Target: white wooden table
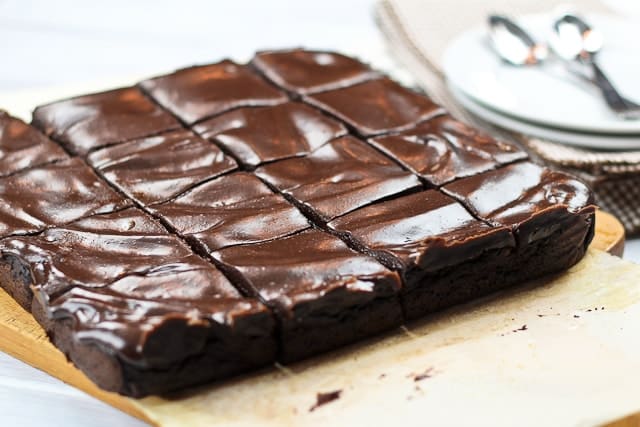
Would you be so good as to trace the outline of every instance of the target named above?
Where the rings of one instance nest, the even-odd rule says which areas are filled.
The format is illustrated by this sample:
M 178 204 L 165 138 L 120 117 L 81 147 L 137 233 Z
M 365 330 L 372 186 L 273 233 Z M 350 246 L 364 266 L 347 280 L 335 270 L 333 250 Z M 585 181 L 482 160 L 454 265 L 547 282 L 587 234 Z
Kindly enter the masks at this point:
M 218 1 L 196 0 L 173 2 L 162 0 L 151 1 L 111 0 L 107 2 L 94 2 L 66 0 L 48 1 L 0 0 L 0 93 L 83 82 L 128 75 L 152 74 L 194 63 L 205 62 L 226 56 L 248 57 L 258 48 L 299 46 L 382 53 L 384 46 L 372 17 L 373 0 L 273 1 Z M 39 426 L 56 427 L 95 426 L 124 427 L 143 426 L 140 422 L 0 352 L 0 426 Z M 640 240 L 629 241 L 626 257 L 640 263 Z M 621 0 L 610 0 L 620 6 L 638 10 L 636 2 Z

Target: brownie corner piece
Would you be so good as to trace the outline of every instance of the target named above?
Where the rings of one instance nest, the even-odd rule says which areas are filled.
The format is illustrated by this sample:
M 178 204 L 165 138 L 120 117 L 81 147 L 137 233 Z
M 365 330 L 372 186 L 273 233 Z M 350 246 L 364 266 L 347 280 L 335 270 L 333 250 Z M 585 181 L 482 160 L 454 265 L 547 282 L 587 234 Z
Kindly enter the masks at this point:
M 407 319 L 415 319 L 437 310 L 481 296 L 507 285 L 504 281 L 505 272 L 512 260 L 515 244 L 509 228 L 491 226 L 475 218 L 457 201 L 434 190 L 427 190 L 362 208 L 328 223 L 328 227 L 339 233 L 362 251 L 378 258 L 380 262 L 401 273 L 405 284 L 400 296 Z
M 134 140 L 121 144 L 100 149 L 91 153 L 87 160 L 101 175 L 128 196 L 142 205 L 146 206 L 167 201 L 200 183 L 236 169 L 237 165 L 234 159 L 224 153 L 214 144 L 185 129 L 181 129 L 149 137 Z
M 58 347 L 81 369 L 102 388 L 137 397 L 168 392 L 225 377 L 268 364 L 275 360 L 274 320 L 269 310 L 255 299 L 242 296 L 225 276 L 210 263 L 192 253 L 190 249 L 145 213 L 134 207 L 121 211 L 89 217 L 60 228 L 47 229 L 41 235 L 14 237 L 0 240 L 2 287 L 23 286 L 13 290 L 19 293 L 32 291 L 35 297 L 28 296 L 21 304 L 30 309 Z
M 509 227 L 515 236 L 520 259 L 527 260 L 523 265 L 520 273 L 523 279 L 538 277 L 567 269 L 582 259 L 594 235 L 595 219 L 595 207 L 590 189 L 575 177 L 527 162 L 522 162 L 506 166 L 499 169 L 456 181 L 443 187 L 444 191 L 464 204 L 478 217 L 492 224 Z
M 33 233 L 48 227 L 69 223 L 85 216 L 117 210 L 132 205 L 129 201 L 123 198 L 105 183 L 86 165 L 78 158 L 69 158 L 61 161 L 26 170 L 0 179 L 0 214 L 0 237 L 15 234 Z
M 127 87 L 58 101 L 37 107 L 34 111 L 32 124 L 48 136 L 62 144 L 70 153 L 81 155 L 85 155 L 90 151 L 100 147 L 160 133 L 180 127 L 180 123 L 171 115 L 150 100 L 137 87 Z
M 359 339 L 399 326 L 403 319 L 397 296 L 401 283 L 398 275 L 384 267 L 372 258 L 358 253 L 347 247 L 340 239 L 315 229 L 310 229 L 294 235 L 258 244 L 225 248 L 213 254 L 227 274 L 274 309 L 280 323 L 280 362 L 289 363 L 354 342 Z M 273 256 L 274 252 L 279 254 L 276 263 Z
M 200 120 L 214 116 L 234 108 L 246 106 L 261 106 L 276 105 L 287 101 L 289 97 L 271 85 L 246 65 L 241 65 L 229 60 L 224 60 L 214 64 L 195 66 L 178 70 L 170 74 L 149 79 L 139 83 L 140 87 L 162 106 L 181 119 L 185 123 L 190 125 Z
M 365 81 L 355 85 L 329 91 L 312 94 L 303 97 L 304 101 L 340 119 L 350 126 L 361 136 L 365 137 L 406 130 L 425 120 L 444 113 L 443 109 L 426 96 L 413 91 L 386 77 Z
M 63 149 L 48 138 L 39 131 L 21 120 L 11 116 L 7 113 L 0 111 L 0 178 L 19 172 L 23 170 L 66 159 L 68 156 Z
M 373 70 L 367 65 L 354 58 L 334 52 L 303 49 L 297 49 L 262 51 L 256 54 L 251 63 L 255 67 L 269 79 L 284 89 L 299 94 L 307 94 L 345 87 L 378 77 L 379 73 Z

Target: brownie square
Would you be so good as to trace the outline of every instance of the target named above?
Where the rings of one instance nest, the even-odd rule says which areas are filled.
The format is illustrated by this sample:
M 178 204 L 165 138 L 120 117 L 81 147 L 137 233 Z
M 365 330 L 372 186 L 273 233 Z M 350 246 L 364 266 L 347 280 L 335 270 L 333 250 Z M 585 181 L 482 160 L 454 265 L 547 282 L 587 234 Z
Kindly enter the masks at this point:
M 215 267 L 194 254 L 176 237 L 169 234 L 155 221 L 140 210 L 130 208 L 118 212 L 86 218 L 61 228 L 48 229 L 40 235 L 3 239 L 0 243 L 3 264 L 12 266 L 10 277 L 23 280 L 3 278 L 2 284 L 13 284 L 13 294 L 23 295 L 21 303 L 26 307 L 32 306 L 33 313 L 61 349 L 93 380 L 105 389 L 135 396 L 158 393 L 223 377 L 272 362 L 275 358 L 274 322 L 267 308 L 254 299 L 243 297 Z M 35 298 L 30 305 L 30 289 L 34 290 Z
M 223 153 L 218 147 L 187 130 L 178 130 L 160 135 L 132 141 L 93 152 L 88 157 L 89 163 L 100 173 L 129 197 L 144 205 L 149 205 L 169 200 L 200 183 L 235 169 L 237 165 L 233 159 Z
M 313 108 L 297 102 L 291 102 L 271 107 L 256 107 L 241 108 L 200 123 L 193 129 L 205 138 L 216 142 L 248 168 L 253 168 L 267 162 L 306 155 L 333 139 L 347 134 L 346 128 L 340 123 L 326 116 Z
M 266 51 L 257 53 L 251 63 L 255 67 L 269 79 L 279 86 L 291 92 L 305 94 L 341 88 L 379 77 L 379 73 L 373 70 L 368 66 L 357 60 L 335 52 L 294 49 L 292 50 L 284 50 Z
M 20 172 L 0 179 L 0 237 L 15 234 L 33 233 L 50 226 L 62 225 L 92 214 L 110 212 L 127 206 L 131 203 L 125 200 L 97 177 L 93 171 L 78 158 L 69 159 Z
M 369 143 L 389 156 L 396 159 L 404 166 L 422 178 L 432 186 L 440 186 L 460 178 L 470 176 L 496 168 L 503 164 L 527 158 L 527 154 L 516 146 L 481 133 L 446 115 L 436 117 L 400 134 L 389 135 L 368 139 Z
M 183 195 L 169 202 L 153 206 L 152 211 L 161 217 L 179 234 L 202 248 L 207 254 L 228 246 L 262 242 L 285 236 L 310 227 L 309 221 L 280 195 L 274 193 L 258 178 L 246 172 L 237 172 L 213 180 L 197 186 Z
M 445 111 L 429 99 L 400 85 L 389 78 L 379 78 L 345 88 L 309 95 L 302 98 L 308 103 L 323 110 L 345 122 L 357 131 L 360 135 L 365 137 L 404 130 L 414 126 L 418 123 L 443 113 Z
M 295 200 L 301 207 L 320 221 L 327 221 L 378 200 L 416 189 L 421 187 L 420 181 L 412 174 L 404 170 L 396 163 L 363 142 L 348 136 L 334 140 L 307 156 L 285 160 L 260 167 L 256 170 L 256 174 Z
M 288 101 L 287 96 L 269 84 L 247 66 L 237 64 L 229 60 L 225 60 L 215 64 L 191 67 L 179 70 L 171 74 L 154 78 L 141 82 L 140 86 L 161 105 L 170 111 L 187 124 L 192 124 L 200 120 L 211 117 L 237 107 L 274 105 Z
M 462 179 L 443 187 L 443 191 L 460 201 L 477 216 L 493 224 L 507 226 L 513 229 L 521 247 L 530 246 L 534 241 L 545 238 L 564 227 L 572 227 L 577 218 L 581 218 L 581 225 L 575 232 L 586 234 L 592 227 L 594 207 L 591 193 L 587 186 L 571 176 L 542 167 L 529 162 L 522 162 L 506 166 L 497 170 Z
M 62 148 L 50 140 L 37 130 L 18 119 L 13 117 L 0 110 L 0 178 L 10 175 L 25 169 L 39 166 L 61 160 L 66 159 L 68 156 Z
M 41 130 L 48 136 L 59 142 L 71 153 L 83 155 L 94 149 L 113 144 L 157 134 L 181 127 L 175 118 L 151 101 L 138 88 L 123 88 L 104 92 L 81 96 L 37 107 L 34 111 L 32 124 Z
M 401 286 L 398 275 L 385 268 L 371 257 L 359 254 L 349 248 L 338 238 L 314 229 L 310 229 L 294 235 L 258 244 L 225 248 L 213 254 L 225 272 L 247 292 L 259 296 L 261 300 L 274 309 L 278 316 L 280 339 L 280 362 L 288 363 L 344 345 L 365 337 L 400 325 L 402 321 L 401 309 L 396 296 Z
M 476 283 L 493 283 L 499 262 L 483 264 L 484 271 L 471 273 L 469 265 L 478 263 L 484 254 L 493 254 L 504 260 L 516 244 L 508 227 L 494 227 L 476 219 L 458 202 L 434 190 L 428 190 L 362 208 L 329 223 L 328 227 L 337 232 L 363 252 L 370 254 L 389 267 L 402 273 L 405 285 L 401 293 L 401 299 L 406 317 L 413 319 L 445 306 L 470 299 L 464 294 L 477 287 Z M 467 269 L 468 276 L 460 275 L 458 280 L 450 280 L 443 284 L 440 280 L 440 272 L 458 268 Z M 480 288 L 476 297 L 488 291 Z

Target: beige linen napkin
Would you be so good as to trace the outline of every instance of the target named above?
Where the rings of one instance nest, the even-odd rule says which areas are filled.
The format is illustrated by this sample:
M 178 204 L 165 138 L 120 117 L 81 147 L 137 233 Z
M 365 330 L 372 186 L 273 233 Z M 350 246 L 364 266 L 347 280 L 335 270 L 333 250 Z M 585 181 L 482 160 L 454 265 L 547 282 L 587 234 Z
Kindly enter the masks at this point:
M 498 128 L 472 115 L 456 103 L 446 86 L 441 68 L 441 59 L 448 43 L 465 30 L 485 22 L 488 13 L 497 12 L 515 16 L 530 13 L 546 13 L 552 11 L 561 2 L 554 0 L 381 0 L 376 7 L 376 17 L 379 25 L 388 40 L 391 53 L 411 72 L 420 86 L 432 97 L 460 119 L 489 130 L 501 137 L 519 141 L 527 147 L 534 156 L 552 166 L 574 173 L 590 183 L 595 193 L 598 204 L 604 209 L 616 215 L 624 224 L 629 235 L 640 234 L 640 151 L 614 152 L 603 152 L 586 150 L 528 137 Z M 588 13 L 613 13 L 597 0 L 581 0 L 574 5 L 578 10 Z

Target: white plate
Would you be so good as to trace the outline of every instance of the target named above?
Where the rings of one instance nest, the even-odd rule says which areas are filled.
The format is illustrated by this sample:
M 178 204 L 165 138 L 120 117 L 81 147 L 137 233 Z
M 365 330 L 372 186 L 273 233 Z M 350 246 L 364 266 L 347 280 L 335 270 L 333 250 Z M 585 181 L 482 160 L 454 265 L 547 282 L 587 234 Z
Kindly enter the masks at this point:
M 630 121 L 618 118 L 607 107 L 598 90 L 567 73 L 561 63 L 553 57 L 542 66 L 514 67 L 499 59 L 490 45 L 487 27 L 473 29 L 456 38 L 446 50 L 443 60 L 444 71 L 448 80 L 467 95 L 488 107 L 520 119 L 560 128 L 601 133 L 640 134 L 640 120 Z M 588 21 L 603 32 L 605 40 L 604 48 L 598 55 L 598 60 L 612 80 L 625 96 L 640 103 L 640 57 L 635 46 L 640 37 L 640 29 L 623 20 L 596 15 L 588 17 Z M 520 24 L 541 41 L 548 36 L 552 17 L 547 15 L 530 15 L 518 20 Z
M 640 149 L 640 136 L 624 135 L 606 135 L 602 134 L 573 132 L 566 130 L 550 128 L 541 126 L 528 122 L 521 121 L 512 117 L 502 114 L 483 105 L 466 95 L 460 90 L 450 85 L 450 89 L 454 97 L 461 105 L 474 114 L 484 120 L 504 128 L 512 130 L 523 134 L 566 144 L 597 149 L 620 150 Z

